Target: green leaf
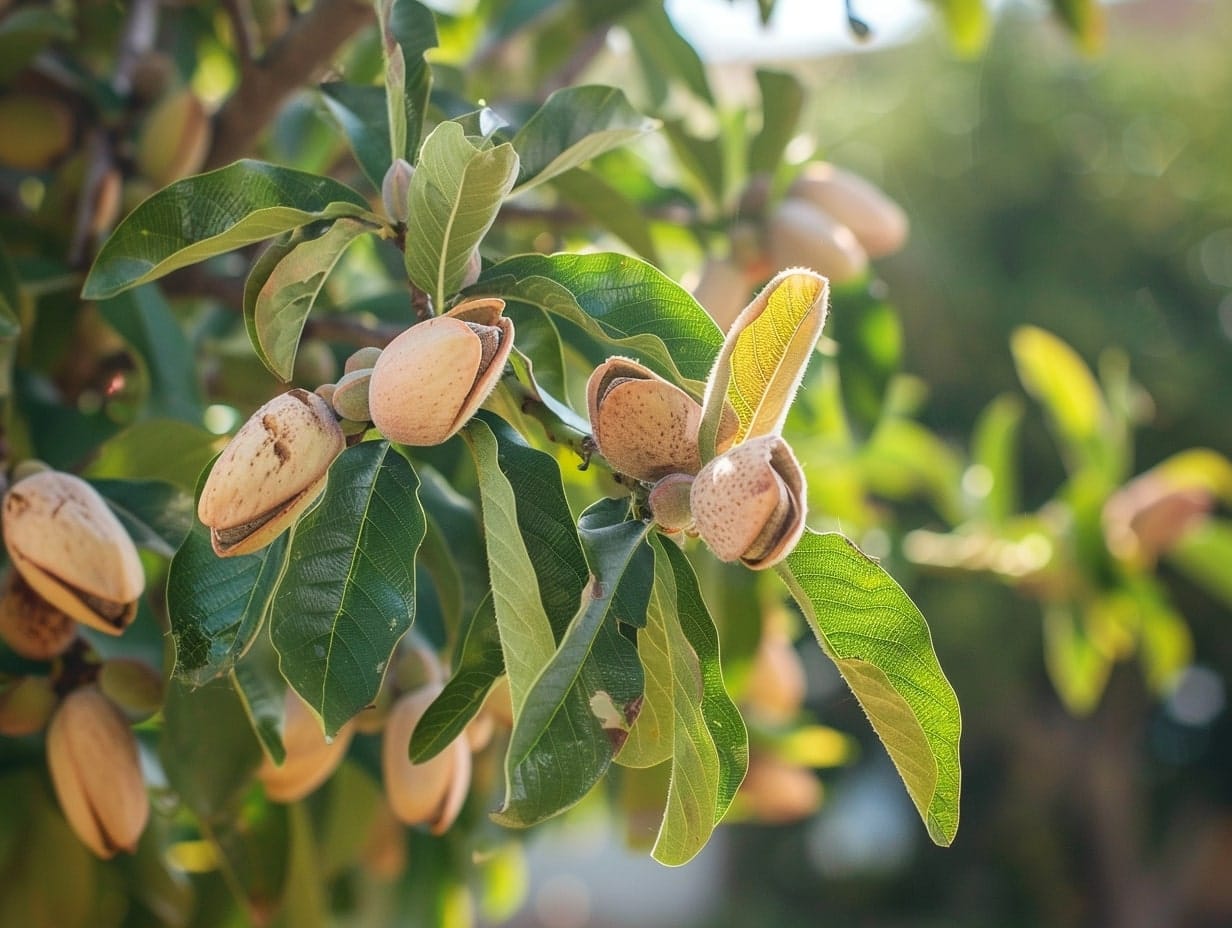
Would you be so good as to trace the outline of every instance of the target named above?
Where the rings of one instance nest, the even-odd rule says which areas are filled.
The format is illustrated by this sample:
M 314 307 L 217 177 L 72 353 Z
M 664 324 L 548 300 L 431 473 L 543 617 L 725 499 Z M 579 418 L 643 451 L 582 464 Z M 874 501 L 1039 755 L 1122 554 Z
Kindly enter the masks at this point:
M 1025 389 L 1043 408 L 1067 456 L 1067 463 L 1072 469 L 1091 457 L 1101 445 L 1100 437 L 1108 418 L 1108 412 L 1098 385 L 1089 367 L 1069 345 L 1053 334 L 1034 326 L 1021 326 L 1011 334 L 1011 349 L 1019 377 Z
M 806 532 L 798 546 L 777 569 L 809 621 L 823 650 L 836 664 L 887 749 L 934 842 L 948 847 L 956 834 L 959 815 L 961 718 L 957 699 L 936 658 L 926 622 L 916 606 L 890 575 L 841 535 Z
M 686 637 L 676 607 L 675 571 L 668 562 L 663 542 L 656 543 L 655 574 L 655 592 L 665 600 L 656 617 L 663 623 L 671 697 L 670 705 L 671 775 L 665 811 L 652 852 L 654 859 L 667 866 L 679 866 L 689 861 L 705 846 L 716 823 L 723 815 L 717 808 L 720 791 L 720 757 L 703 712 L 703 685 L 700 657 Z M 712 626 L 710 636 L 711 644 L 718 645 Z M 717 661 L 716 646 L 709 656 Z
M 425 140 L 410 187 L 410 211 L 406 236 L 405 265 L 412 282 L 433 297 L 434 305 L 443 309 L 447 300 L 461 285 L 472 253 L 477 249 L 518 176 L 518 155 L 508 142 L 491 148 L 472 143 L 459 123 L 447 121 L 438 125 Z
M 581 212 L 594 222 L 621 239 L 643 258 L 653 264 L 659 263 L 657 251 L 642 207 L 598 175 L 588 170 L 573 169 L 553 178 L 552 185 L 564 202 Z
M 324 234 L 293 246 L 277 263 L 258 291 L 250 315 L 245 291 L 245 323 L 256 354 L 269 370 L 285 382 L 291 380 L 300 339 L 306 320 L 327 278 L 347 248 L 358 238 L 372 231 L 372 227 L 358 220 L 343 218 L 334 222 Z
M 1227 568 L 1232 562 L 1232 522 L 1225 519 L 1210 518 L 1179 540 L 1176 545 L 1166 556 L 1167 561 L 1185 574 L 1194 582 L 1227 606 L 1232 607 L 1232 572 Z
M 535 566 L 527 549 L 527 539 L 519 523 L 519 504 L 530 505 L 534 497 L 519 496 L 498 461 L 498 444 L 492 428 L 483 418 L 475 417 L 464 431 L 475 459 L 483 515 L 484 531 L 496 619 L 508 674 L 515 717 L 519 714 L 534 680 L 555 652 L 555 640 L 536 578 Z
M 683 120 L 667 120 L 662 124 L 665 134 L 679 163 L 700 183 L 704 191 L 715 204 L 723 202 L 726 188 L 726 166 L 721 138 L 698 138 L 687 129 Z
M 950 39 L 955 49 L 962 55 L 974 56 L 984 49 L 991 27 L 991 17 L 983 0 L 930 0 L 941 11 Z
M 486 268 L 478 283 L 467 290 L 468 295 L 496 295 L 534 305 L 576 326 L 617 352 L 633 356 L 660 374 L 687 387 L 691 380 L 694 392 L 707 375 L 722 344 L 722 333 L 690 294 L 651 265 L 628 256 L 611 253 L 586 254 L 518 255 Z
M 242 703 L 228 680 L 222 678 L 195 689 L 185 682 L 174 680 L 169 684 L 163 709 L 164 723 L 162 727 L 159 754 L 168 781 L 186 807 L 207 822 L 216 822 L 228 817 L 246 788 L 261 760 L 261 748 L 251 732 Z
M 982 412 L 974 427 L 971 442 L 971 465 L 981 469 L 973 472 L 969 494 L 974 496 L 976 510 L 981 517 L 995 524 L 1002 524 L 1018 512 L 1019 484 L 1017 461 L 1018 432 L 1024 411 L 1023 405 L 1018 397 L 1006 394 L 994 399 Z
M 157 480 L 173 484 L 186 492 L 193 492 L 200 473 L 218 452 L 224 440 L 200 427 L 169 419 L 147 419 L 133 425 L 103 443 L 94 460 L 86 469 L 84 475 L 93 478 L 123 478 Z
M 749 173 L 775 174 L 788 143 L 795 134 L 804 102 L 804 91 L 799 81 L 790 73 L 759 68 L 756 73 L 761 98 L 762 127 L 749 143 L 748 160 Z
M 889 388 L 899 369 L 902 350 L 902 329 L 895 308 L 866 291 L 849 298 L 838 297 L 841 309 L 830 316 L 830 336 L 839 344 L 838 363 L 844 405 L 850 420 L 862 427 L 865 434 L 872 431 L 881 420 Z
M 1087 716 L 1095 709 L 1107 685 L 1114 657 L 1092 633 L 1075 603 L 1058 603 L 1047 605 L 1044 617 L 1044 658 L 1048 675 L 1066 708 L 1075 715 Z M 1104 605 L 1104 618 L 1115 618 L 1119 626 L 1126 616 L 1111 616 L 1113 610 L 1126 604 L 1122 602 Z
M 21 328 L 19 319 L 21 303 L 21 283 L 7 250 L 0 241 L 0 340 L 8 341 L 20 334 Z
M 719 639 L 715 624 L 702 597 L 697 577 L 688 559 L 679 548 L 660 539 L 659 545 L 672 569 L 676 596 L 676 614 L 686 640 L 697 659 L 702 688 L 701 712 L 706 726 L 716 748 L 719 763 L 718 788 L 714 811 L 714 823 L 718 823 L 726 814 L 747 771 L 749 755 L 748 737 L 743 718 L 728 693 L 723 679 Z
M 49 6 L 43 7 L 23 7 L 7 11 L 0 21 L 0 83 L 6 83 L 14 77 L 51 41 L 57 39 L 69 41 L 75 37 L 73 24 Z
M 634 51 L 638 58 L 648 84 L 662 83 L 665 75 L 679 81 L 701 100 L 712 105 L 715 101 L 707 78 L 705 65 L 694 48 L 677 30 L 674 23 L 660 4 L 642 4 L 636 13 L 625 18 L 623 24 L 630 34 Z M 663 103 L 667 95 L 665 89 L 657 103 Z
M 148 374 L 150 386 L 145 408 L 148 415 L 178 419 L 200 425 L 203 411 L 202 397 L 193 350 L 170 306 L 157 286 L 148 285 L 131 290 L 98 304 L 98 310 L 107 323 L 120 334 L 133 349 Z
M 643 675 L 636 661 L 622 672 L 615 666 L 598 667 L 588 659 L 602 629 L 618 636 L 615 626 L 617 590 L 626 581 L 649 590 L 654 574 L 625 577 L 653 526 L 628 519 L 628 500 L 608 500 L 590 506 L 578 524 L 590 574 L 579 608 L 554 655 L 537 676 L 516 715 L 506 761 L 507 796 L 495 819 L 509 825 L 529 825 L 571 807 L 595 784 L 625 740 L 643 699 Z M 625 616 L 637 624 L 642 617 Z
M 396 148 L 391 149 L 396 156 L 415 164 L 422 137 L 423 125 L 427 113 L 431 84 L 431 71 L 425 59 L 427 52 L 439 44 L 434 14 L 425 5 L 411 0 L 394 0 L 388 23 L 389 31 L 401 50 L 404 69 L 403 111 L 405 115 L 405 140 L 400 154 Z
M 714 457 L 718 429 L 725 401 L 733 406 L 740 423 L 735 442 L 780 432 L 826 319 L 828 308 L 828 282 L 824 277 L 804 269 L 795 269 L 778 274 L 737 318 L 729 332 L 708 380 L 699 439 L 703 463 Z
M 135 543 L 165 558 L 172 558 L 185 539 L 193 523 L 193 499 L 174 485 L 162 481 L 92 480 L 92 484 L 119 519 Z
M 621 90 L 609 86 L 587 85 L 564 88 L 553 93 L 513 137 L 512 144 L 519 157 L 520 165 L 515 193 L 523 192 L 581 165 L 593 158 L 655 129 L 658 123 L 635 110 Z
M 325 928 L 329 923 L 327 915 L 330 909 L 326 883 L 322 880 L 319 864 L 319 854 L 309 811 L 304 805 L 297 803 L 288 808 L 289 828 L 287 872 L 283 895 L 282 917 L 285 925 L 297 928 Z
M 1083 51 L 1090 53 L 1098 52 L 1103 43 L 1105 26 L 1103 9 L 1096 0 L 1050 0 L 1054 13 L 1074 35 Z
M 286 751 L 282 738 L 284 729 L 287 692 L 286 682 L 279 671 L 277 654 L 267 634 L 256 634 L 249 651 L 230 670 L 232 684 L 240 696 L 253 731 L 271 760 L 280 765 L 286 760 Z
M 375 699 L 395 645 L 411 626 L 415 615 L 415 556 L 425 532 L 425 517 L 417 497 L 418 479 L 408 460 L 384 441 L 361 443 L 344 451 L 331 466 L 326 490 L 319 504 L 295 526 L 285 569 L 270 606 L 270 636 L 279 654 L 282 674 L 321 718 L 326 735 L 333 737 L 344 723 Z
M 380 190 L 390 164 L 391 144 L 385 91 L 383 87 L 358 85 L 340 81 L 322 84 L 319 88 L 325 106 L 345 136 L 360 168 L 376 189 Z
M 283 569 L 287 547 L 287 535 L 281 536 L 260 552 L 221 559 L 213 553 L 207 528 L 194 519 L 193 527 L 172 560 L 167 580 L 167 598 L 172 637 L 175 645 L 175 677 L 193 686 L 200 686 L 229 671 L 248 649 L 261 629 L 274 590 Z
M 440 473 L 428 466 L 421 464 L 416 468 L 421 481 L 419 496 L 430 526 L 447 541 L 450 565 L 439 565 L 439 570 L 450 573 L 449 584 L 456 574 L 460 596 L 456 608 L 460 623 L 475 612 L 481 600 L 488 595 L 489 585 L 484 545 L 480 528 L 477 504 L 468 497 L 458 493 Z M 421 550 L 421 562 L 433 577 L 447 618 L 454 607 L 451 593 L 441 591 L 442 582 L 438 578 L 438 566 L 430 561 Z
M 504 671 L 504 661 L 493 598 L 490 592 L 481 602 L 460 647 L 460 656 L 453 674 L 417 724 L 412 736 L 409 749 L 411 761 L 422 763 L 438 754 L 457 738 L 480 709 L 493 683 Z
M 256 161 L 244 160 L 207 173 L 186 178 L 150 196 L 122 221 L 102 247 L 83 285 L 82 299 L 99 300 L 163 276 L 172 271 L 321 219 L 368 215 L 366 200 L 354 190 L 333 180 Z

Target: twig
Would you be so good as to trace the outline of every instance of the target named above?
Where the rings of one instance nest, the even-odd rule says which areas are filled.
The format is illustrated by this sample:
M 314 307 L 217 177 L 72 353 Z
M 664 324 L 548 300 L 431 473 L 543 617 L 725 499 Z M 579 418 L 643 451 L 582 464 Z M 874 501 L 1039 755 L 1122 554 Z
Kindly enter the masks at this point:
M 311 10 L 294 22 L 259 61 L 255 61 L 242 77 L 239 86 L 215 117 L 214 139 L 206 164 L 207 169 L 223 166 L 247 154 L 265 127 L 274 117 L 286 99 L 326 66 L 336 51 L 356 32 L 374 20 L 374 10 L 370 4 L 361 0 L 318 0 Z
M 225 0 L 223 5 L 229 19 L 237 53 L 241 66 L 241 73 L 249 68 L 254 57 L 255 46 L 249 6 L 247 0 Z
M 87 165 L 77 205 L 67 258 L 72 267 L 81 267 L 91 258 L 92 246 L 99 230 L 95 220 L 100 204 L 100 193 L 107 177 L 114 169 L 113 141 L 105 129 L 98 126 L 89 131 Z M 118 95 L 127 96 L 131 91 L 135 67 L 154 45 L 158 21 L 158 0 L 133 0 L 119 40 L 116 66 L 111 79 L 112 88 Z

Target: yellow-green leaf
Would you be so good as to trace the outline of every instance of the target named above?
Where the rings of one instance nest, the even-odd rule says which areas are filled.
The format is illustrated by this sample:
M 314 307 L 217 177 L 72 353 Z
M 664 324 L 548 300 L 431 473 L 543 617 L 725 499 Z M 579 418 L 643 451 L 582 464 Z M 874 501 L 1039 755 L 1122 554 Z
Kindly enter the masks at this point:
M 924 616 L 893 578 L 840 534 L 819 534 L 809 531 L 778 569 L 803 611 L 826 654 L 833 659 L 886 748 L 934 842 L 948 846 L 955 837 L 959 818 L 961 717 L 957 699 L 938 662 Z
M 1096 438 L 1106 416 L 1105 404 L 1097 383 L 1089 367 L 1071 347 L 1055 335 L 1037 327 L 1024 326 L 1015 330 L 1011 338 L 1011 348 L 1019 376 L 1025 389 L 1043 406 L 1063 438 L 1077 446 Z
M 735 320 L 708 379 L 699 439 L 703 462 L 714 456 L 716 437 L 725 399 L 733 406 L 740 422 L 736 442 L 779 432 L 823 327 L 828 309 L 828 280 L 814 272 L 798 268 L 785 271 L 776 276 Z

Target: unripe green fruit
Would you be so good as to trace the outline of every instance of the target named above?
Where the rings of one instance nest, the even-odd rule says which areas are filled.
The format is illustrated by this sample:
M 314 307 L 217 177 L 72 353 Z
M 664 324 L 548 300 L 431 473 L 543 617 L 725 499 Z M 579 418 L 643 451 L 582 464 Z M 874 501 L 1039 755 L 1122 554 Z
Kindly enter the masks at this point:
M 189 88 L 184 88 L 168 94 L 150 111 L 142 128 L 137 145 L 137 164 L 140 172 L 157 186 L 166 186 L 183 177 L 197 172 L 203 165 L 208 152 L 212 134 L 209 118 L 202 103 Z
M 59 100 L 34 94 L 11 92 L 0 96 L 0 148 L 0 165 L 19 171 L 39 171 L 47 169 L 68 150 L 73 141 L 74 123 L 71 111 Z

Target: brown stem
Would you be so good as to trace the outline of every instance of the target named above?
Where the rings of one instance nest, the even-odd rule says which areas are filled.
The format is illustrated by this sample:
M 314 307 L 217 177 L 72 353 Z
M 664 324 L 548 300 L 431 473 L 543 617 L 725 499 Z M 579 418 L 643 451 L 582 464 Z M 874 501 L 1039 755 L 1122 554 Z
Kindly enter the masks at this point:
M 311 10 L 295 21 L 259 61 L 254 62 L 243 75 L 239 86 L 215 117 L 214 139 L 206 164 L 207 169 L 220 167 L 248 154 L 260 134 L 289 96 L 323 70 L 336 52 L 353 34 L 374 20 L 375 14 L 371 4 L 357 0 L 318 0 Z

